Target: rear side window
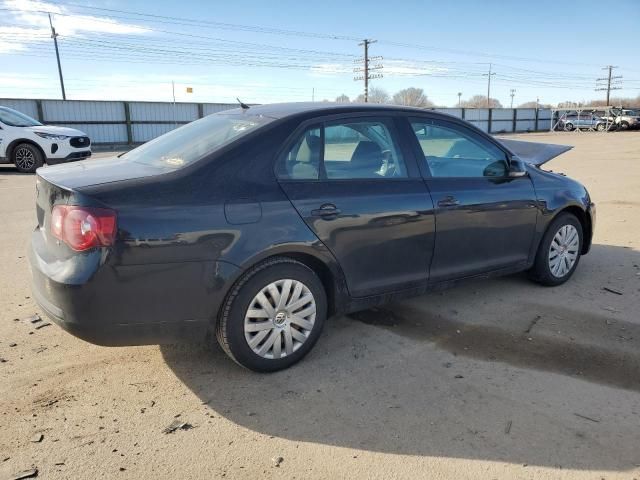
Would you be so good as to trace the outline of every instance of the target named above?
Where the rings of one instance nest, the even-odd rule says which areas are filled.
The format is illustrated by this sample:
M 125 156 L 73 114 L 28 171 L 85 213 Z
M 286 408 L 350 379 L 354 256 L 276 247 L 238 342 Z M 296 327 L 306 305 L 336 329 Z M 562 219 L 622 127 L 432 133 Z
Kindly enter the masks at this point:
M 386 121 L 373 119 L 359 120 L 361 119 L 328 123 L 308 129 L 296 140 L 281 159 L 278 166 L 278 176 L 282 179 L 305 180 L 380 179 L 394 177 L 407 177 L 406 166 L 391 132 L 392 128 Z
M 425 161 L 433 177 L 498 177 L 507 175 L 507 161 L 506 154 L 499 148 L 476 133 L 453 124 L 425 120 L 425 121 L 411 121 L 412 128 L 423 152 Z

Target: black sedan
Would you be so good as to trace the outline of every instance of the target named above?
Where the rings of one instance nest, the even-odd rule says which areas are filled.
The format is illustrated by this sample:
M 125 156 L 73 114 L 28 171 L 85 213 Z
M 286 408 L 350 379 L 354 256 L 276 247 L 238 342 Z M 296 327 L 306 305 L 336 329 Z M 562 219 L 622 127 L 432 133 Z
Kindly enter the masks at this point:
M 208 339 L 213 332 L 231 359 L 257 372 L 284 369 L 301 359 L 314 345 L 328 316 L 368 308 L 380 303 L 448 286 L 463 279 L 529 271 L 531 278 L 544 285 L 559 285 L 569 279 L 591 244 L 595 211 L 587 190 L 573 179 L 541 169 L 540 165 L 568 148 L 560 146 L 498 140 L 463 121 L 434 111 L 377 105 L 312 104 L 259 105 L 211 115 L 175 130 L 117 158 L 41 168 L 37 173 L 37 226 L 31 237 L 30 254 L 34 296 L 42 308 L 55 322 L 74 335 L 100 345 L 134 345 Z

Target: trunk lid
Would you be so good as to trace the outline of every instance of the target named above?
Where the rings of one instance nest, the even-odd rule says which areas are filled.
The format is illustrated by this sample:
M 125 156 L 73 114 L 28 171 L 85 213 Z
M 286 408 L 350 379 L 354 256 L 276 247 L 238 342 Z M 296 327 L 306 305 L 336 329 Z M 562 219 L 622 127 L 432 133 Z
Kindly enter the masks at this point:
M 527 163 L 539 166 L 568 151 L 574 147 L 572 146 L 551 144 L 505 139 L 499 139 L 497 140 L 523 161 Z
M 55 185 L 71 190 L 97 185 L 146 177 L 167 173 L 173 170 L 136 162 L 122 158 L 113 157 L 102 159 L 93 159 L 56 165 L 38 169 L 38 176 Z

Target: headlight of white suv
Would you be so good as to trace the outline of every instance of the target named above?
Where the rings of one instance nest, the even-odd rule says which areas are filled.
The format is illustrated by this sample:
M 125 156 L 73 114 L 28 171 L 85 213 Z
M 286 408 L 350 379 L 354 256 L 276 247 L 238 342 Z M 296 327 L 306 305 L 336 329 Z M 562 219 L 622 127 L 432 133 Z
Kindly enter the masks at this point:
M 41 132 L 35 132 L 35 134 L 43 138 L 49 139 L 52 140 L 63 140 L 69 138 L 69 137 L 70 136 L 53 134 Z

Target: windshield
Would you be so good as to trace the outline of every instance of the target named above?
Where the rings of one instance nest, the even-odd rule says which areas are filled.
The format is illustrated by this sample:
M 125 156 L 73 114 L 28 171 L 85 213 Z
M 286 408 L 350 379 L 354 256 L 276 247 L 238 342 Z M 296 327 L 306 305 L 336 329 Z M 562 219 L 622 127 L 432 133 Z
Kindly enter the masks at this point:
M 43 124 L 30 117 L 12 109 L 5 107 L 0 107 L 0 121 L 6 125 L 16 127 L 24 127 L 39 126 Z
M 160 167 L 178 169 L 190 164 L 200 159 L 233 141 L 275 120 L 267 117 L 242 114 L 213 114 L 183 126 L 159 137 L 127 153 L 121 157 L 132 161 Z

